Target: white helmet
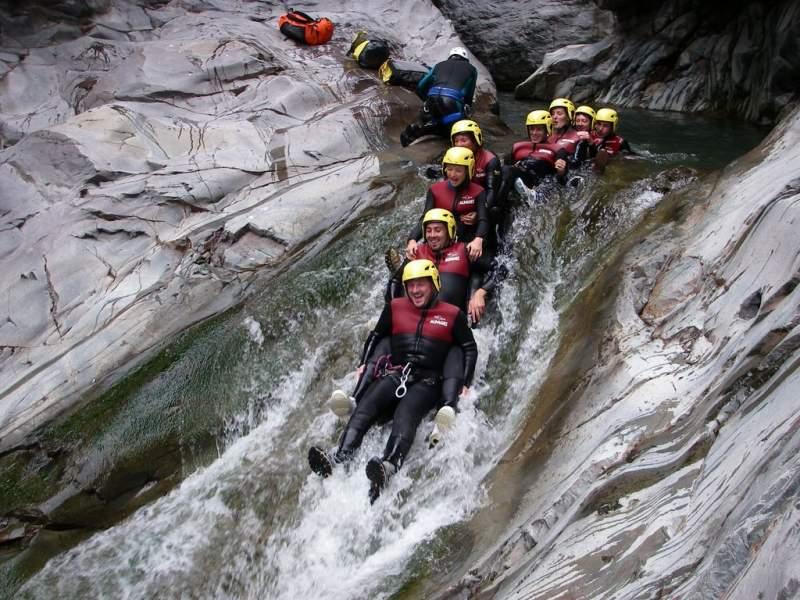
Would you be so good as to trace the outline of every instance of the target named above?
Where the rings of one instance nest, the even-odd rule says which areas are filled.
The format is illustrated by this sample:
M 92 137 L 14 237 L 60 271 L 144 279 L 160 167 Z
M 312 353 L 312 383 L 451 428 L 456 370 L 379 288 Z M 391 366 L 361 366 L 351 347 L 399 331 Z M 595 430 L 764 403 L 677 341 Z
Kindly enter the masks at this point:
M 465 48 L 459 46 L 457 47 L 453 47 L 450 51 L 448 57 L 449 58 L 454 56 L 458 56 L 469 61 L 467 51 Z

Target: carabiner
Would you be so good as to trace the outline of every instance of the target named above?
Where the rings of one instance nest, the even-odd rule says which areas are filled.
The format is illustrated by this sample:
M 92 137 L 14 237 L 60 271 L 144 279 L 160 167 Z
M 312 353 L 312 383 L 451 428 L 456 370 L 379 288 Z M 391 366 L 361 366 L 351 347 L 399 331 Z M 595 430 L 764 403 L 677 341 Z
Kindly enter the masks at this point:
M 407 388 L 406 383 L 411 371 L 411 363 L 407 363 L 403 368 L 400 379 L 400 383 L 396 389 L 395 394 L 398 399 L 403 398 L 407 392 Z

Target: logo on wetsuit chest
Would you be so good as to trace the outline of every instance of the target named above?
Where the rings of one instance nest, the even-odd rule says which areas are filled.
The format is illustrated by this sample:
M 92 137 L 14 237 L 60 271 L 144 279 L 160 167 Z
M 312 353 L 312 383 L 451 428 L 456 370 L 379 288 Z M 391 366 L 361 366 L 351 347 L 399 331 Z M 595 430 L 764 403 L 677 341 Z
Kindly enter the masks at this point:
M 447 327 L 449 324 L 446 318 L 440 315 L 436 315 L 431 318 L 429 322 L 431 325 L 435 325 Z
M 450 253 L 445 256 L 443 263 L 444 262 L 446 263 L 460 261 L 461 258 L 459 254 L 455 253 Z

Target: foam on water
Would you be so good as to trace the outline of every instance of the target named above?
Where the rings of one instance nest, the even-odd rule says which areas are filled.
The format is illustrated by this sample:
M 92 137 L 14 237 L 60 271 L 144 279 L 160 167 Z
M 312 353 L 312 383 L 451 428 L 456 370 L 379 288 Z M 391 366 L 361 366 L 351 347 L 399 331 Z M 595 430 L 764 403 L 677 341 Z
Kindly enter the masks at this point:
M 20 597 L 99 598 L 387 598 L 414 574 L 415 558 L 428 562 L 435 554 L 435 541 L 453 525 L 467 520 L 486 499 L 483 482 L 525 422 L 524 418 L 548 369 L 558 342 L 558 289 L 571 281 L 600 247 L 599 243 L 572 262 L 563 260 L 563 249 L 555 248 L 552 233 L 565 202 L 552 201 L 549 205 L 521 208 L 516 215 L 513 256 L 501 258 L 510 273 L 498 296 L 495 314 L 474 330 L 479 349 L 477 381 L 462 403 L 454 426 L 437 449 L 428 450 L 426 440 L 433 422 L 423 421 L 406 463 L 373 506 L 369 505 L 365 463 L 371 455 L 381 455 L 390 428 L 381 426 L 369 431 L 355 460 L 325 480 L 309 473 L 305 452 L 311 444 L 335 444 L 343 425 L 326 407 L 319 390 L 332 378 L 333 388 L 351 389 L 356 380 L 353 372 L 328 373 L 329 364 L 339 358 L 338 340 L 367 330 L 382 301 L 385 272 L 379 270 L 363 287 L 352 291 L 349 305 L 335 320 L 310 318 L 291 326 L 291 336 L 306 336 L 300 361 L 269 393 L 269 403 L 252 403 L 225 426 L 218 460 L 192 474 L 173 492 L 142 509 L 122 523 L 98 534 L 53 560 L 23 587 Z M 640 190 L 633 193 L 627 223 L 657 202 L 660 194 Z M 256 347 L 264 344 L 263 322 L 247 316 L 242 323 Z M 259 398 L 261 382 L 257 361 L 247 381 L 237 383 Z M 586 248 L 585 233 L 575 230 L 572 245 Z M 280 353 L 273 360 L 288 360 Z

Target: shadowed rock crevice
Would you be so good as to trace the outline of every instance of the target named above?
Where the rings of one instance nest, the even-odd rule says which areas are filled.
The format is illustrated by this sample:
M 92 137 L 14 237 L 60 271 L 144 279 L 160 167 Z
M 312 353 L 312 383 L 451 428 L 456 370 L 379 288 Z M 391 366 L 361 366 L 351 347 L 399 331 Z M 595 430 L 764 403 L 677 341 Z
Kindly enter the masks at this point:
M 576 101 L 665 110 L 712 111 L 739 115 L 752 121 L 775 122 L 787 107 L 800 100 L 796 83 L 800 78 L 800 50 L 796 42 L 800 21 L 800 9 L 795 1 L 787 0 L 775 3 L 757 2 L 714 3 L 688 2 L 575 1 L 555 6 L 547 2 L 506 0 L 486 5 L 443 0 L 438 3 L 476 54 L 487 64 L 501 87 L 515 86 L 515 96 L 543 101 L 565 95 Z

